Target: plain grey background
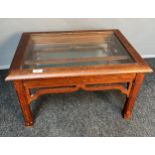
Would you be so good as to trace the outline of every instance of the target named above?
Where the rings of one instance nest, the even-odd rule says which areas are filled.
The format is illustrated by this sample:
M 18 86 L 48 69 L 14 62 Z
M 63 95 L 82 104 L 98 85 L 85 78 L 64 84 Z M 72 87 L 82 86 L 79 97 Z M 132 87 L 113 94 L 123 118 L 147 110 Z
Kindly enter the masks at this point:
M 120 18 L 116 18 L 104 19 L 98 18 L 92 19 L 94 18 L 85 19 L 87 18 L 75 19 L 68 18 L 64 19 L 62 18 L 43 19 L 39 18 L 35 19 L 20 19 L 13 18 L 11 19 L 0 19 L 0 69 L 5 69 L 9 68 L 12 59 L 19 41 L 22 32 L 39 31 L 51 31 L 72 30 L 76 30 L 99 29 L 106 29 L 115 28 L 120 29 L 127 38 L 137 50 L 143 57 L 155 57 L 155 18 L 151 19 L 147 18 L 147 19 L 142 18 L 134 19 L 130 18 L 126 19 Z

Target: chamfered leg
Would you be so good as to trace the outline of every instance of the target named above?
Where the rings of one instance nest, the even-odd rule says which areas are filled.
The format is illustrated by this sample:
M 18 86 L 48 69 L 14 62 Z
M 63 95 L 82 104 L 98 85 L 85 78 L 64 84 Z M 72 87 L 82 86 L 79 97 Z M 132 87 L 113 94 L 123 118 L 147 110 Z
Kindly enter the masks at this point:
M 132 88 L 131 88 L 130 92 L 129 97 L 127 97 L 123 110 L 123 117 L 126 119 L 130 118 L 132 114 L 132 112 L 136 98 L 139 90 L 144 78 L 144 74 L 139 74 L 141 73 L 137 74 L 134 81 L 133 82 Z
M 28 100 L 27 96 L 28 97 L 26 93 L 25 88 L 22 81 L 14 81 L 14 86 L 16 90 L 20 104 L 24 119 L 25 123 L 25 126 L 32 126 L 33 124 L 33 120 L 31 111 L 30 106 L 29 102 L 28 104 Z

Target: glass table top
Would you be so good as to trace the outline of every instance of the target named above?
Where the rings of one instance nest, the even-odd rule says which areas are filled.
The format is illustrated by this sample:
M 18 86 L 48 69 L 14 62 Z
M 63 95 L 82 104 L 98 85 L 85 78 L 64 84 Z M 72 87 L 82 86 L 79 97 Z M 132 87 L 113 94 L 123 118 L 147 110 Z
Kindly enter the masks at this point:
M 115 34 L 112 33 L 107 35 L 99 34 L 84 35 L 78 36 L 74 35 L 64 36 L 63 37 L 59 36 L 53 37 L 54 36 L 49 37 L 41 36 L 39 38 L 35 37 L 32 37 L 27 49 L 26 50 L 23 61 L 22 66 L 22 68 L 33 68 L 56 67 L 64 67 L 83 66 L 98 65 L 119 64 L 134 63 L 134 61 L 130 55 L 120 42 L 115 35 Z

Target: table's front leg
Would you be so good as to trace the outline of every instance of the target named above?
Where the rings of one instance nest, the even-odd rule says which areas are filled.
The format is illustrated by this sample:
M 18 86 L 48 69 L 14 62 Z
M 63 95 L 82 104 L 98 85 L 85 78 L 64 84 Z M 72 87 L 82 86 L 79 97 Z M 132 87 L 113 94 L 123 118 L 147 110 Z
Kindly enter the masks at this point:
M 132 112 L 136 98 L 139 90 L 144 78 L 144 74 L 137 74 L 135 80 L 134 79 L 132 87 L 130 91 L 129 97 L 127 97 L 126 102 L 123 109 L 123 117 L 126 119 L 130 118 L 132 114 Z
M 33 120 L 31 112 L 30 105 L 28 102 L 28 96 L 27 96 L 25 88 L 22 81 L 14 81 L 14 86 L 16 90 L 20 104 L 24 119 L 25 122 L 25 126 L 32 126 L 33 124 Z

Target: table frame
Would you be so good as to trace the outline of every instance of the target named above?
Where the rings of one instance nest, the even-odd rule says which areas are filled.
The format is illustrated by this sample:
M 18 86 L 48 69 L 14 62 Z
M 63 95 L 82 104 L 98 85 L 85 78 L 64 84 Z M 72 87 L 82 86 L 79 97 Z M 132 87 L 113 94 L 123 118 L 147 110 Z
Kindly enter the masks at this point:
M 119 90 L 126 95 L 126 101 L 123 110 L 123 116 L 126 120 L 131 117 L 135 101 L 142 82 L 144 78 L 144 73 L 152 72 L 152 70 L 144 61 L 119 30 L 106 30 L 84 31 L 58 32 L 39 32 L 23 33 L 15 55 L 10 68 L 8 76 L 6 77 L 6 81 L 13 81 L 14 86 L 18 96 L 26 127 L 27 126 L 33 126 L 33 119 L 30 107 L 30 104 L 40 96 L 44 94 L 55 93 L 67 93 L 77 91 L 81 89 L 87 91 L 110 90 L 114 89 Z M 53 68 L 45 68 L 43 73 L 36 74 L 32 73 L 32 69 L 26 69 L 22 70 L 21 66 L 24 53 L 23 51 L 27 48 L 27 44 L 29 40 L 31 35 L 50 34 L 60 34 L 60 36 L 67 33 L 76 33 L 80 35 L 82 33 L 96 33 L 109 32 L 113 31 L 118 38 L 122 44 L 126 49 L 135 61 L 137 63 L 131 64 L 111 65 L 80 67 L 75 67 Z M 32 94 L 32 90 L 36 90 L 33 92 Z

